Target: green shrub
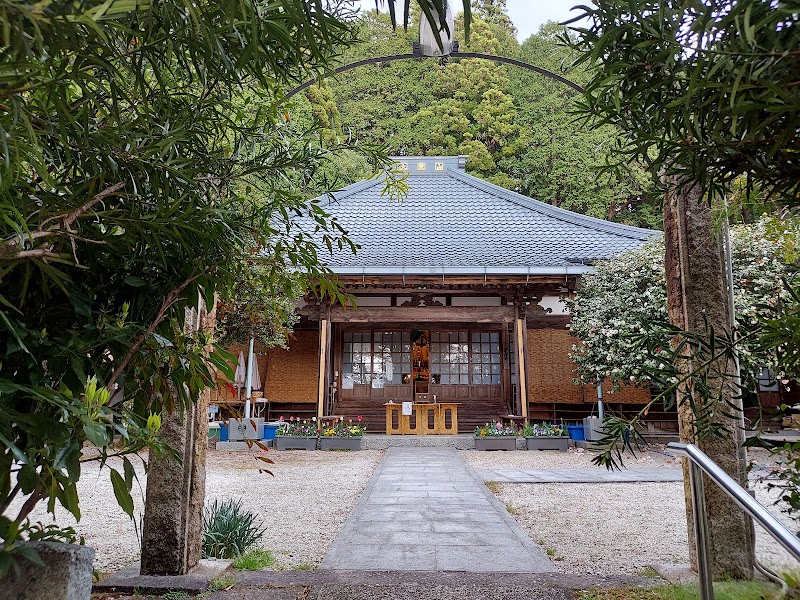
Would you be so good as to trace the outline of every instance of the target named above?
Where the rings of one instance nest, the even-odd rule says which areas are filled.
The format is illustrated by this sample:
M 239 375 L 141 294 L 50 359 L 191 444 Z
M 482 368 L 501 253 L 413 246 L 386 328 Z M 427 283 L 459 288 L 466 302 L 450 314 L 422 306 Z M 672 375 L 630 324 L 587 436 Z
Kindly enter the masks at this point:
M 266 530 L 257 521 L 256 515 L 244 509 L 241 500 L 230 499 L 223 501 L 214 501 L 210 506 L 206 507 L 203 523 L 203 536 L 202 553 L 204 558 L 211 557 L 225 559 L 233 559 L 245 553 L 261 539 Z

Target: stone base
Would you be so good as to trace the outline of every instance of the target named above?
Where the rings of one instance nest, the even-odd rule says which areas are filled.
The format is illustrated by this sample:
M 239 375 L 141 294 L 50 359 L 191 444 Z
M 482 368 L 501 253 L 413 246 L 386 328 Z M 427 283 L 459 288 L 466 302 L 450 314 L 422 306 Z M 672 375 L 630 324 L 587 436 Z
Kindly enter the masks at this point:
M 258 446 L 254 444 L 250 448 L 247 443 L 242 441 L 221 441 L 215 443 L 215 449 L 218 451 L 244 451 L 259 450 Z M 273 440 L 259 440 L 260 443 L 267 446 L 273 446 Z
M 662 578 L 668 582 L 677 584 L 684 583 L 691 583 L 697 581 L 697 573 L 693 572 L 689 564 L 656 563 L 652 565 L 653 570 Z
M 181 591 L 193 594 L 200 593 L 208 589 L 213 579 L 224 573 L 232 564 L 231 560 L 211 559 L 202 559 L 186 576 L 150 576 L 140 575 L 140 563 L 138 562 L 112 574 L 97 583 L 91 588 L 94 593 L 131 593 L 161 595 L 171 591 Z
M 38 552 L 45 566 L 40 566 L 24 559 L 18 558 L 19 576 L 12 567 L 0 585 L 0 600 L 89 600 L 92 588 L 92 568 L 95 552 L 93 548 L 81 545 L 50 542 L 30 542 L 25 544 Z
M 369 450 L 379 450 L 391 447 L 452 447 L 459 450 L 469 450 L 474 449 L 473 434 L 451 435 L 401 435 L 371 434 L 367 433 L 363 438 L 362 449 Z

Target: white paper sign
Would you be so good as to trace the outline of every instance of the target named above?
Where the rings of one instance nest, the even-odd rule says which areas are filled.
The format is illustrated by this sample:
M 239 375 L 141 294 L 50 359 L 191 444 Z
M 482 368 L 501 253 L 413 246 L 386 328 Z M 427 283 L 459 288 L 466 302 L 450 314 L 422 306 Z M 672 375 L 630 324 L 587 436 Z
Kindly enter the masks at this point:
M 402 405 L 402 415 L 409 415 L 409 417 L 412 413 L 412 402 L 403 402 Z
M 351 375 L 345 375 L 342 379 L 342 389 L 345 390 L 352 390 L 353 388 L 353 383 L 354 385 L 353 379 Z

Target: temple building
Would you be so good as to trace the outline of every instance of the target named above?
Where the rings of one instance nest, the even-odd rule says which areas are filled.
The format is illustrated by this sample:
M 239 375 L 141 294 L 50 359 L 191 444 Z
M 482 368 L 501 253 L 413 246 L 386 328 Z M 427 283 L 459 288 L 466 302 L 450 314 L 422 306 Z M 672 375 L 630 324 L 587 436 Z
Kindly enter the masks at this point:
M 567 331 L 570 317 L 561 299 L 572 296 L 583 275 L 592 271 L 595 262 L 638 247 L 660 232 L 627 226 L 584 216 L 525 197 L 465 173 L 466 157 L 396 157 L 400 169 L 408 172 L 408 195 L 397 202 L 382 196 L 380 180 L 363 180 L 344 189 L 322 203 L 360 247 L 356 254 L 339 250 L 323 258 L 358 304 L 355 308 L 307 300 L 299 309 L 301 318 L 287 349 L 269 349 L 263 358 L 264 395 L 269 402 L 271 416 L 364 416 L 370 432 L 385 432 L 385 403 L 406 401 L 458 403 L 458 429 L 464 433 L 487 421 L 512 415 L 533 420 L 577 420 L 593 412 L 597 389 L 573 383 L 575 366 L 568 356 L 574 340 Z M 631 387 L 606 398 L 615 409 L 639 407 L 650 399 L 650 390 Z M 297 222 L 312 231 L 312 223 Z

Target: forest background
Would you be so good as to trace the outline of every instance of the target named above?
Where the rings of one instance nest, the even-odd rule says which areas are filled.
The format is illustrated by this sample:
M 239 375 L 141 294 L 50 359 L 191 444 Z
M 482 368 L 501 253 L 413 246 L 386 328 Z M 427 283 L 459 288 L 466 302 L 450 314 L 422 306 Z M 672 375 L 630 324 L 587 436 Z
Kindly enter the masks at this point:
M 618 132 L 613 126 L 587 127 L 577 123 L 573 112 L 580 95 L 571 89 L 534 72 L 477 59 L 442 60 L 427 58 L 372 65 L 356 69 L 307 89 L 287 115 L 299 129 L 310 128 L 313 122 L 321 126 L 322 143 L 331 147 L 356 138 L 360 144 L 383 146 L 390 155 L 467 155 L 467 172 L 493 183 L 541 201 L 590 216 L 641 227 L 661 229 L 661 194 L 654 189 L 646 171 L 633 163 L 624 172 L 598 171 L 612 154 Z M 550 22 L 522 43 L 517 42 L 515 25 L 508 16 L 504 0 L 473 1 L 473 21 L 469 44 L 464 44 L 463 19 L 456 17 L 456 39 L 460 41 L 460 50 L 514 58 L 552 71 L 583 85 L 591 76 L 584 66 L 573 67 L 574 52 L 558 43 L 558 36 L 566 33 L 563 26 Z M 417 36 L 418 14 L 413 14 L 408 30 L 393 29 L 387 13 L 363 12 L 358 29 L 359 44 L 348 49 L 339 62 L 346 64 L 364 59 L 409 53 Z M 370 168 L 354 156 L 349 162 L 346 154 L 336 162 L 343 185 L 371 176 Z

